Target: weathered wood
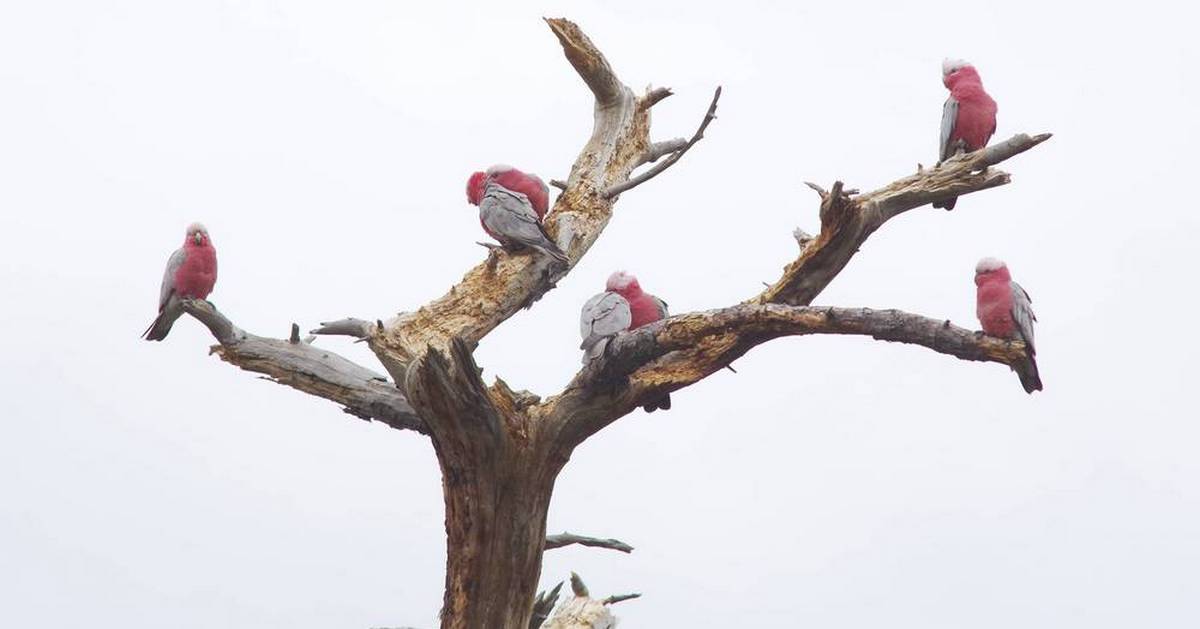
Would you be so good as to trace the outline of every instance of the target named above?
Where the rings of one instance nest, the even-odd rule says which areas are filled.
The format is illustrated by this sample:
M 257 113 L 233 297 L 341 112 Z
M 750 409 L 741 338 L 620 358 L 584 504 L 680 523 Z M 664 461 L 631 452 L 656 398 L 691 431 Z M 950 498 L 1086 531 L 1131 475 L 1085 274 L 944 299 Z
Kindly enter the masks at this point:
M 309 334 L 320 335 L 338 335 L 349 336 L 360 339 L 366 339 L 381 327 L 371 322 L 355 318 L 347 318 L 330 322 L 322 322 L 318 328 L 311 330 Z
M 592 598 L 582 580 L 577 574 L 571 573 L 571 582 L 573 597 L 564 601 L 554 612 L 552 616 L 542 625 L 542 629 L 611 629 L 617 626 L 617 619 L 609 609 L 609 605 L 638 598 L 642 595 L 635 593 L 610 596 L 602 600 Z
M 554 588 L 547 592 L 540 592 L 536 598 L 533 605 L 533 611 L 529 625 L 529 629 L 538 629 L 551 614 L 557 602 L 563 582 L 559 582 Z
M 545 546 L 546 550 L 558 548 L 569 545 L 576 544 L 591 547 L 605 548 L 615 550 L 626 553 L 631 553 L 635 548 L 618 540 L 614 539 L 606 539 L 583 536 L 564 532 L 564 533 L 547 536 Z
M 427 422 L 443 476 L 447 537 L 447 563 L 442 625 L 444 629 L 487 627 L 522 629 L 528 625 L 540 572 L 548 508 L 555 479 L 565 459 L 547 456 L 533 429 L 506 385 L 484 386 L 466 342 L 455 338 L 447 351 L 430 348 L 409 366 L 405 383 L 412 404 Z
M 1030 371 L 1026 344 L 992 337 L 953 325 L 948 321 L 892 310 L 861 308 L 805 307 L 776 304 L 754 305 L 745 304 L 722 309 L 677 315 L 616 336 L 609 344 L 604 359 L 585 366 L 560 395 L 547 400 L 535 411 L 545 418 L 561 418 L 563 447 L 573 447 L 615 419 L 660 396 L 694 383 L 725 367 L 757 345 L 782 336 L 817 334 L 865 335 L 880 340 L 918 345 L 965 360 L 995 362 L 1009 366 L 1024 378 Z
M 1050 133 L 1033 136 L 1018 134 L 1008 140 L 972 153 L 959 155 L 932 169 L 924 169 L 913 175 L 902 178 L 877 190 L 853 197 L 841 190 L 842 182 L 835 182 L 834 190 L 826 194 L 819 186 L 811 185 L 821 197 L 821 232 L 803 248 L 798 258 L 786 267 L 781 278 L 746 303 L 807 305 L 837 276 L 870 235 L 888 220 L 906 211 L 942 200 L 1010 183 L 1008 174 L 990 167 L 1032 148 L 1050 138 Z
M 248 371 L 264 374 L 274 381 L 307 393 L 330 400 L 344 407 L 346 412 L 364 419 L 379 421 L 395 428 L 427 433 L 425 425 L 399 389 L 380 374 L 360 366 L 331 351 L 316 347 L 308 343 L 262 337 L 247 333 L 236 326 L 210 303 L 202 300 L 191 300 L 184 303 L 184 310 L 205 325 L 220 344 L 210 350 L 223 360 Z

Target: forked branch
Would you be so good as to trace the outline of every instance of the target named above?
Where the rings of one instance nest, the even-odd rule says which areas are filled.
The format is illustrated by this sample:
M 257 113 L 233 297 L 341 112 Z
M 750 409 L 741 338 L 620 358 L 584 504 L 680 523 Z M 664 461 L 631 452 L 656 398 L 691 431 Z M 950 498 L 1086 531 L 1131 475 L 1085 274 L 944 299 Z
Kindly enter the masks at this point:
M 651 179 L 672 166 L 693 146 L 703 138 L 705 130 L 716 117 L 716 110 L 722 89 L 719 85 L 715 91 L 709 107 L 697 130 L 690 140 L 685 141 L 678 139 L 654 144 L 648 147 L 644 156 L 640 159 L 640 163 L 654 162 L 667 152 L 671 152 L 670 157 L 647 171 L 609 188 L 604 194 L 605 198 L 611 198 L 621 193 L 629 190 Z

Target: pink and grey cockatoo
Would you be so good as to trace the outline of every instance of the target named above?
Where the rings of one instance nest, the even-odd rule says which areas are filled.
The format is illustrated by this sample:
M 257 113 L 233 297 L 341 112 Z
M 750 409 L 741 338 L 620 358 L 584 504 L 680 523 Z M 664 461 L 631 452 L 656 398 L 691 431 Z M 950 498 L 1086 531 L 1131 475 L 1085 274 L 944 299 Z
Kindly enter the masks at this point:
M 668 306 L 664 301 L 642 290 L 635 276 L 623 271 L 617 271 L 608 278 L 605 292 L 596 295 L 587 301 L 581 311 L 580 330 L 583 340 L 580 347 L 585 352 L 583 358 L 584 364 L 603 355 L 609 340 L 619 332 L 635 329 L 668 316 Z M 658 409 L 669 410 L 671 405 L 669 394 L 642 407 L 649 413 Z
M 984 148 L 996 129 L 997 104 L 984 90 L 979 75 L 975 68 L 966 61 L 945 59 L 942 66 L 943 83 L 951 92 L 944 104 L 939 143 L 940 154 L 939 163 L 948 159 L 960 151 L 970 152 Z M 955 207 L 956 197 L 945 201 L 934 203 L 934 207 L 950 210 Z
M 543 230 L 541 222 L 549 207 L 549 190 L 539 177 L 505 165 L 494 165 L 485 172 L 472 173 L 467 184 L 468 201 L 480 208 L 480 221 L 486 232 L 507 248 L 531 247 L 564 264 L 568 263 L 568 258 Z
M 1019 284 L 1012 280 L 1008 269 L 1003 261 L 988 257 L 980 260 L 976 266 L 975 283 L 977 287 L 977 314 L 984 332 L 991 336 L 1024 341 L 1028 349 L 1032 373 L 1022 376 L 1022 383 L 1027 393 L 1031 393 L 1035 390 L 1043 390 L 1035 359 L 1034 332 L 1033 328 L 1036 317 L 1032 309 L 1030 296 Z
M 148 340 L 160 341 L 166 338 L 173 324 L 183 314 L 182 301 L 189 299 L 204 299 L 211 293 L 217 277 L 217 264 L 216 253 L 208 233 L 202 224 L 194 223 L 188 226 L 183 246 L 174 252 L 169 258 L 161 285 L 158 316 L 142 336 Z

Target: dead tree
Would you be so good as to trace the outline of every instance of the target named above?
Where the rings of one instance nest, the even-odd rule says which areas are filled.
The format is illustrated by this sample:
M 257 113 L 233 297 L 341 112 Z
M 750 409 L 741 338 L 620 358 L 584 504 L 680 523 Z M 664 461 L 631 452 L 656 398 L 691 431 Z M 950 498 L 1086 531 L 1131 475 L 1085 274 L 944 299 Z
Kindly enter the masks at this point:
M 650 135 L 650 109 L 672 93 L 662 87 L 638 96 L 620 80 L 598 49 L 573 22 L 552 18 L 545 22 L 561 44 L 567 59 L 595 97 L 593 133 L 580 153 L 545 224 L 547 232 L 570 257 L 568 268 L 554 267 L 544 256 L 494 251 L 443 296 L 386 322 L 350 319 L 325 324 L 313 333 L 347 335 L 367 342 L 392 379 L 311 344 L 294 325 L 289 339 L 271 339 L 245 333 L 206 302 L 188 302 L 187 311 L 206 325 L 220 343 L 211 349 L 223 360 L 309 394 L 329 399 L 353 415 L 430 437 L 443 475 L 448 550 L 441 627 L 524 629 L 529 624 L 546 543 L 546 516 L 555 480 L 575 448 L 593 434 L 647 402 L 683 388 L 723 368 L 755 346 L 782 335 L 847 334 L 918 345 L 965 360 L 999 362 L 1024 377 L 1030 362 L 1024 345 L 953 326 L 948 321 L 892 310 L 809 306 L 813 299 L 834 279 L 873 232 L 904 211 L 1009 183 L 1009 175 L 992 167 L 1050 137 L 1019 135 L 860 195 L 836 181 L 828 192 L 812 184 L 820 196 L 820 234 L 796 236 L 802 248 L 778 281 L 742 303 L 719 309 L 678 315 L 615 338 L 605 359 L 581 369 L 564 391 L 548 398 L 510 389 L 502 379 L 485 385 L 472 355 L 481 338 L 559 283 L 601 235 L 619 198 L 673 164 L 700 139 L 715 115 L 719 88 L 694 138 L 653 142 Z M 634 170 L 651 162 L 658 163 L 638 176 Z

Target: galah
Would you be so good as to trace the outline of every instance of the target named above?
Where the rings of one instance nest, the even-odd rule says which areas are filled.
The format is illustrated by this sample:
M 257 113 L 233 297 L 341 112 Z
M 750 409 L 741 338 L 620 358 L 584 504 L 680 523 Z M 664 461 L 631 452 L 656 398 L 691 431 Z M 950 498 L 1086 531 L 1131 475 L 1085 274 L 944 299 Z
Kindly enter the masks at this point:
M 537 175 L 528 174 L 506 165 L 494 165 L 485 172 L 472 173 L 467 184 L 468 202 L 479 207 L 481 223 L 485 231 L 508 249 L 529 247 L 542 252 L 564 265 L 569 259 L 544 231 L 540 222 L 548 210 L 549 193 L 548 188 Z
M 977 287 L 977 316 L 985 333 L 991 336 L 1024 341 L 1028 349 L 1032 371 L 1028 378 L 1022 377 L 1022 383 L 1026 391 L 1043 390 L 1035 359 L 1034 332 L 1033 328 L 1036 317 L 1032 309 L 1030 296 L 1019 284 L 1012 280 L 1008 269 L 1004 262 L 995 258 L 986 257 L 977 262 L 975 273 L 975 283 Z
M 161 285 L 158 315 L 142 336 L 148 340 L 160 341 L 166 338 L 173 324 L 183 314 L 182 301 L 189 299 L 204 299 L 212 292 L 217 276 L 217 264 L 216 253 L 208 233 L 202 224 L 194 223 L 188 226 L 183 246 L 175 251 L 169 258 Z
M 944 104 L 939 143 L 940 154 L 939 163 L 948 159 L 960 151 L 974 151 L 985 147 L 996 129 L 997 104 L 984 90 L 979 75 L 975 68 L 966 61 L 945 59 L 942 66 L 943 83 L 951 92 Z M 954 208 L 957 197 L 934 203 L 934 207 L 950 210 Z
M 596 295 L 587 301 L 581 310 L 580 327 L 582 342 L 580 347 L 584 352 L 583 364 L 602 356 L 610 339 L 619 332 L 635 329 L 668 316 L 668 306 L 664 301 L 642 290 L 635 276 L 623 271 L 617 271 L 608 278 L 605 292 Z M 671 405 L 669 394 L 642 407 L 649 413 L 659 409 L 668 410 Z

